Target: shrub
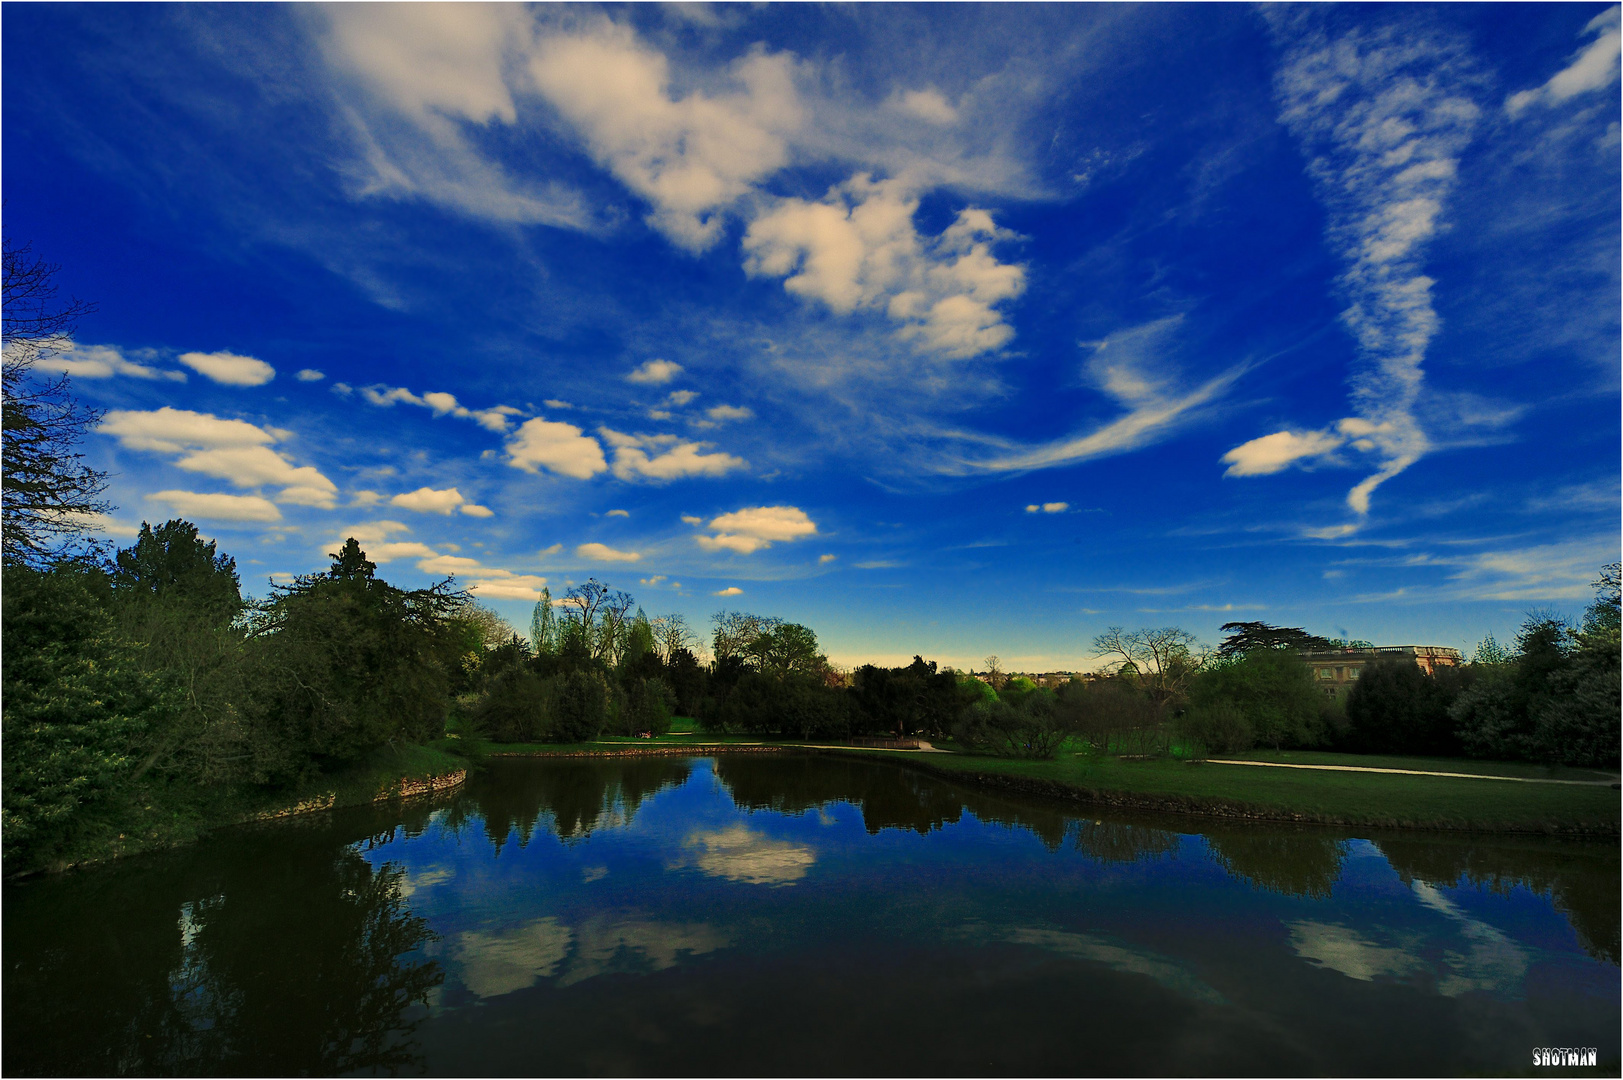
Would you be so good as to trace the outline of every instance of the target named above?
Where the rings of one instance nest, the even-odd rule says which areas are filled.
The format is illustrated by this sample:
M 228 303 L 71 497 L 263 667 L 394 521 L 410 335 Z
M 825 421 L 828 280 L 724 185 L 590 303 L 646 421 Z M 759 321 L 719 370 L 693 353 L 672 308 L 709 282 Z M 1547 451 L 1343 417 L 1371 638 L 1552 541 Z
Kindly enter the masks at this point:
M 471 731 L 488 733 L 491 738 L 500 742 L 529 742 L 546 740 L 550 731 L 551 699 L 556 680 L 545 679 L 524 667 L 509 668 L 492 680 L 485 694 L 481 696 L 470 712 Z
M 1115 677 L 1085 683 L 1073 682 L 1061 688 L 1057 696 L 1057 705 L 1070 728 L 1087 740 L 1096 751 L 1140 754 L 1165 753 L 1169 748 L 1162 711 L 1147 695 L 1124 679 Z
M 1207 752 L 1232 753 L 1248 750 L 1253 746 L 1254 732 L 1250 723 L 1241 709 L 1230 702 L 1220 701 L 1191 707 L 1178 719 L 1177 728 L 1181 737 L 1204 748 Z
M 550 714 L 543 738 L 547 742 L 568 743 L 584 742 L 595 738 L 601 733 L 608 719 L 610 694 L 607 682 L 602 673 L 592 670 L 575 670 L 557 678 L 552 685 Z
M 620 727 L 625 734 L 633 736 L 643 734 L 662 735 L 670 731 L 670 722 L 676 700 L 675 695 L 663 679 L 652 677 L 631 680 L 626 686 L 624 700 L 620 712 Z
M 954 737 L 962 746 L 977 752 L 1036 759 L 1052 759 L 1072 730 L 1069 714 L 1060 708 L 1052 694 L 1032 693 L 1024 697 L 1018 709 L 1001 700 L 982 700 L 970 705 L 952 728 Z

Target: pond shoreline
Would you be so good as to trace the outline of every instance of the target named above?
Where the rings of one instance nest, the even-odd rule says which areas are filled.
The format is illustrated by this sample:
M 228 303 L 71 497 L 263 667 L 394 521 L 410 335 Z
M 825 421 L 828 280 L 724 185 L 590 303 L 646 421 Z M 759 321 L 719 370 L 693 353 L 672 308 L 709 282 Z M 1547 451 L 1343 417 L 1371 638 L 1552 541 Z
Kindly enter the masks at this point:
M 1582 839 L 1610 839 L 1623 835 L 1618 823 L 1467 823 L 1298 812 L 1275 809 L 1224 797 L 1149 793 L 1086 787 L 1058 780 L 971 769 L 944 768 L 922 759 L 922 755 L 860 748 L 834 748 L 793 744 L 735 745 L 716 743 L 690 746 L 627 746 L 593 750 L 536 750 L 488 752 L 486 758 L 600 758 L 658 756 L 705 756 L 741 753 L 812 753 L 870 761 L 881 759 L 942 779 L 989 791 L 1027 795 L 1076 804 L 1225 820 L 1467 834 L 1548 836 Z

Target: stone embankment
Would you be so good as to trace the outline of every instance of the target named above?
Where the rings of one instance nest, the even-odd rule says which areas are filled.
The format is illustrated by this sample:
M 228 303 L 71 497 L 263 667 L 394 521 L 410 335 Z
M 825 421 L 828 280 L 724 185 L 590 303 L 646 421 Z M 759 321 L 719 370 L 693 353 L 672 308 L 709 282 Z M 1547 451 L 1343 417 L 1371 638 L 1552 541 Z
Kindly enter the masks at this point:
M 468 773 L 465 768 L 451 773 L 420 778 L 401 778 L 387 785 L 368 801 L 377 802 L 433 794 L 453 789 L 465 783 Z M 250 822 L 267 821 L 333 809 L 337 804 L 337 792 L 327 792 L 310 797 L 292 805 L 251 815 L 243 820 Z
M 600 750 L 566 750 L 502 751 L 487 753 L 487 758 L 607 758 L 637 756 L 705 756 L 716 753 L 783 753 L 814 748 L 799 745 L 733 744 L 691 744 L 687 745 L 623 746 Z

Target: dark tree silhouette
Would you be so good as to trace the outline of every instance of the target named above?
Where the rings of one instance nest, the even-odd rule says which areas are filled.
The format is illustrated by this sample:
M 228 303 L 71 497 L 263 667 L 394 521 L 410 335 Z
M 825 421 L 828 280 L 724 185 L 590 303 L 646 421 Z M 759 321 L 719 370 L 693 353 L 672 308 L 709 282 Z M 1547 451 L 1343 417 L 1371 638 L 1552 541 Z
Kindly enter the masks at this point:
M 59 268 L 33 255 L 28 245 L 16 246 L 6 239 L 3 248 L 3 349 L 0 353 L 0 387 L 3 391 L 3 409 L 0 413 L 0 467 L 3 471 L 3 509 L 0 532 L 6 561 L 38 565 L 48 562 L 64 541 L 83 535 L 90 527 L 90 519 L 110 508 L 100 497 L 106 485 L 106 474 L 86 466 L 77 448 L 85 433 L 100 421 L 100 413 L 84 407 L 70 394 L 67 376 L 40 380 L 33 371 L 37 360 L 68 347 L 78 319 L 95 308 L 79 300 L 57 301 L 54 278 Z

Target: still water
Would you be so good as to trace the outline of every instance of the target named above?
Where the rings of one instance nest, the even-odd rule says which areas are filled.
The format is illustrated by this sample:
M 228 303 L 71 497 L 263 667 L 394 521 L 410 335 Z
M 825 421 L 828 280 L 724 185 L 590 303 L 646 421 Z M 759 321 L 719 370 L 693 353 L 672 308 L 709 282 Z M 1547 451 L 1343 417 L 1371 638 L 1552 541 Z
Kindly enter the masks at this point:
M 890 765 L 826 757 L 728 755 L 724 757 L 501 761 L 448 797 L 228 830 L 187 850 L 5 888 L 3 1065 L 6 1075 L 427 1073 L 432 1074 L 1430 1074 L 1531 1072 L 1534 1047 L 1598 1047 L 1601 1075 L 1619 1072 L 1619 852 L 1616 844 L 1214 825 L 1195 819 L 1079 815 L 1076 808 L 987 796 Z

